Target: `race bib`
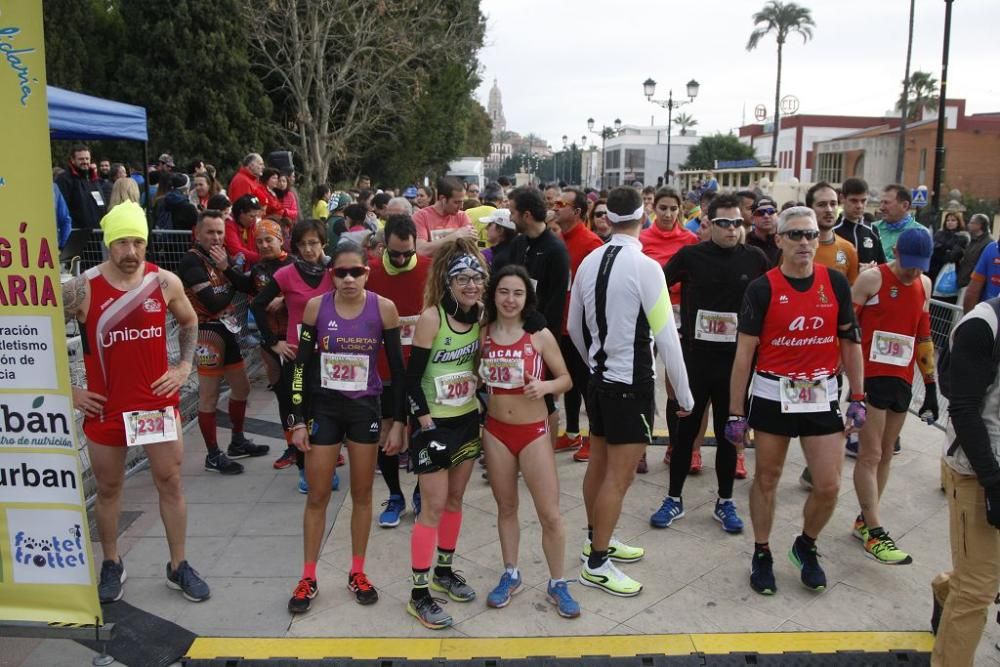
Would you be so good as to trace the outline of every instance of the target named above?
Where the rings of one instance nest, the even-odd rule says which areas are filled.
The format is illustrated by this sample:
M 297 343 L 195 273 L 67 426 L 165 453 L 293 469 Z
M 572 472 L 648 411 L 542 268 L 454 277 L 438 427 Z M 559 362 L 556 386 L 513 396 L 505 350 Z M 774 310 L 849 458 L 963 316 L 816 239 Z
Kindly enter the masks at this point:
M 903 367 L 909 366 L 912 360 L 915 339 L 911 336 L 897 333 L 875 330 L 873 337 L 869 357 L 870 361 Z
M 484 382 L 492 388 L 507 389 L 518 389 L 524 386 L 523 360 L 510 358 L 485 358 L 481 361 L 480 374 Z
M 436 404 L 454 407 L 461 407 L 474 400 L 477 381 L 472 372 L 465 371 L 436 377 L 435 382 L 436 395 L 435 400 Z
M 681 310 L 679 304 L 672 304 L 671 306 L 673 315 L 673 319 L 676 330 L 681 330 Z
M 445 229 L 441 229 L 431 230 L 430 233 L 431 241 L 437 241 L 443 239 L 456 230 L 447 228 Z
M 420 315 L 413 315 L 415 316 L 400 317 L 400 332 L 401 344 L 404 346 L 411 346 L 412 344 L 416 325 Z
M 827 379 L 817 380 L 799 380 L 787 378 L 780 378 L 781 406 L 783 413 L 801 413 L 824 412 L 830 410 L 830 400 L 827 389 Z
M 176 416 L 173 407 L 168 407 L 156 410 L 124 412 L 122 416 L 125 424 L 126 445 L 130 447 L 173 441 L 177 439 L 177 431 Z
M 222 317 L 218 320 L 224 325 L 227 330 L 234 334 L 239 334 L 241 329 L 241 328 L 234 314 L 228 314 Z
M 699 309 L 697 315 L 694 334 L 695 339 L 716 342 L 735 342 L 737 338 L 737 329 L 738 321 L 736 312 L 721 312 Z
M 321 353 L 321 384 L 323 388 L 341 391 L 362 391 L 368 387 L 369 369 L 369 357 L 365 355 L 340 353 Z
M 96 204 L 101 207 L 105 206 L 105 202 L 102 195 L 101 191 L 92 191 L 90 193 Z

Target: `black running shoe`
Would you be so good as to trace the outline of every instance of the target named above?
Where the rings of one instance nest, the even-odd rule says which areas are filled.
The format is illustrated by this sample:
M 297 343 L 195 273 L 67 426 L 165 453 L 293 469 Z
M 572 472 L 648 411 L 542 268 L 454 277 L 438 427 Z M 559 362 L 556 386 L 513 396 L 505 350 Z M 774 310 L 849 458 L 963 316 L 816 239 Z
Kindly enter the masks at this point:
M 258 445 L 243 436 L 243 437 L 233 439 L 227 450 L 228 458 L 235 459 L 264 456 L 269 453 L 270 449 L 269 445 Z
M 930 623 L 932 634 L 936 636 L 937 634 L 943 610 L 943 605 L 938 601 L 936 595 L 932 594 L 932 598 L 933 602 L 932 607 L 932 614 Z
M 172 589 L 181 591 L 185 598 L 193 602 L 200 602 L 206 600 L 210 597 L 210 589 L 208 585 L 194 569 L 185 560 L 180 562 L 176 570 L 171 569 L 170 563 L 167 563 L 167 586 Z
M 206 456 L 205 465 L 205 470 L 217 472 L 223 475 L 236 475 L 245 472 L 242 464 L 232 461 L 227 455 L 219 450 L 214 456 L 210 454 Z
M 365 574 L 361 572 L 357 572 L 349 575 L 348 590 L 354 593 L 357 602 L 362 605 L 370 605 L 378 602 L 378 593 Z
M 318 593 L 318 585 L 316 580 L 308 578 L 302 578 L 294 590 L 293 594 L 288 603 L 288 609 L 289 613 L 296 614 L 304 613 L 310 609 L 312 601 Z
M 801 582 L 805 587 L 815 591 L 824 591 L 827 585 L 827 579 L 824 571 L 818 562 L 818 554 L 816 546 L 807 547 L 801 537 L 797 537 L 789 552 L 789 560 L 801 570 Z
M 117 562 L 109 560 L 104 560 L 102 564 L 98 589 L 99 599 L 101 603 L 109 603 L 121 600 L 123 596 L 123 585 L 127 577 L 123 561 L 120 557 Z
M 776 593 L 776 583 L 773 571 L 773 558 L 770 551 L 756 551 L 752 558 L 750 577 L 750 584 L 753 590 L 758 593 L 764 595 L 772 595 Z

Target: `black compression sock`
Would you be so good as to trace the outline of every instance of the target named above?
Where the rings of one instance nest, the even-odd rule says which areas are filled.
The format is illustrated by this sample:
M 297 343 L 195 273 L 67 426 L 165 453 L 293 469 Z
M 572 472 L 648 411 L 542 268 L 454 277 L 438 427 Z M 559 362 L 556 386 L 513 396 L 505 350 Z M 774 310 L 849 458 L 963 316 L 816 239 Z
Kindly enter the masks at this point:
M 608 560 L 608 553 L 606 550 L 602 551 L 592 550 L 589 556 L 587 565 L 589 569 L 593 570 L 602 566 Z

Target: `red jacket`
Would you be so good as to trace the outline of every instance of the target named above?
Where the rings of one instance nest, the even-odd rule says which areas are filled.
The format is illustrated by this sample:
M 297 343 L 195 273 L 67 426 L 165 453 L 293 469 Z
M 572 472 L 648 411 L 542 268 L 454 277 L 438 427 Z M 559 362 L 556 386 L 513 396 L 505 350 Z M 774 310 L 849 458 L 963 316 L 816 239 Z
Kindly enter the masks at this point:
M 256 223 L 248 228 L 244 228 L 230 216 L 225 223 L 225 232 L 224 245 L 230 260 L 235 263 L 239 255 L 243 255 L 245 261 L 242 267 L 242 271 L 246 272 L 261 259 L 256 249 Z
M 241 167 L 231 180 L 227 191 L 230 201 L 234 202 L 242 196 L 247 194 L 251 194 L 257 196 L 260 202 L 262 209 L 268 200 L 269 194 L 265 186 L 259 182 L 259 179 L 255 176 L 245 167 Z

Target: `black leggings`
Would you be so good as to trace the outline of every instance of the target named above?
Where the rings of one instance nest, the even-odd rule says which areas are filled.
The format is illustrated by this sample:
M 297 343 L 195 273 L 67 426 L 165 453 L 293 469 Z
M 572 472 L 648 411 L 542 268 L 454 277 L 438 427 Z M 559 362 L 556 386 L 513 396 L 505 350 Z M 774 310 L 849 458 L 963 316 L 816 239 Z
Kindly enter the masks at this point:
M 672 447 L 668 495 L 677 498 L 681 497 L 685 480 L 689 472 L 694 442 L 699 434 L 703 416 L 710 401 L 712 406 L 715 437 L 717 442 L 715 464 L 719 497 L 732 498 L 737 455 L 735 446 L 725 439 L 724 433 L 729 409 L 729 387 L 733 357 L 727 354 L 686 352 L 685 358 L 690 386 L 695 402 L 693 411 L 689 416 L 675 419 L 676 426 L 670 431 Z M 677 408 L 677 404 L 671 401 L 668 405 L 668 418 Z
M 560 349 L 573 383 L 572 388 L 565 393 L 563 398 L 566 417 L 566 433 L 579 433 L 579 415 L 588 383 L 590 374 L 587 364 L 580 356 L 569 335 L 563 335 L 560 339 Z

